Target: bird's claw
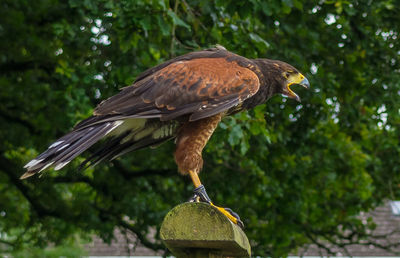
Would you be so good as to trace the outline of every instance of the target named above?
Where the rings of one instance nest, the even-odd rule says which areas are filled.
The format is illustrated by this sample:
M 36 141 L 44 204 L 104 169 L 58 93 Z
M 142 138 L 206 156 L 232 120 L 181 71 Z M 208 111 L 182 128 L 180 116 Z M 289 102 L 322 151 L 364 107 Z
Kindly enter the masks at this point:
M 194 194 L 189 200 L 189 202 L 203 202 L 207 203 L 216 208 L 234 223 L 238 225 L 240 228 L 244 229 L 244 224 L 240 219 L 239 215 L 235 212 L 228 208 L 219 207 L 213 204 L 206 191 L 204 186 L 200 184 L 200 186 L 194 189 Z
M 231 209 L 229 208 L 223 208 L 232 215 L 236 220 L 236 224 L 243 229 L 244 229 L 244 224 L 241 220 L 239 215 Z

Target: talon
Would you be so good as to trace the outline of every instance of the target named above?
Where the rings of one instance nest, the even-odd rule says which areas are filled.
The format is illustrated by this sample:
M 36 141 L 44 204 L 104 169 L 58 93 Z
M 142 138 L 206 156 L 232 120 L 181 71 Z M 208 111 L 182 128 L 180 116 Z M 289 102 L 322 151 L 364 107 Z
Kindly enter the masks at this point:
M 239 227 L 243 229 L 245 228 L 244 224 L 241 220 L 239 215 L 235 212 L 233 211 L 229 208 L 225 208 L 225 210 L 227 210 L 232 216 L 236 218 L 236 223 Z
M 200 197 L 198 195 L 194 194 L 188 201 L 189 202 L 200 202 Z
M 229 208 L 223 208 L 227 211 L 234 217 L 243 224 L 244 223 L 240 221 L 240 216 L 235 212 L 231 209 Z
M 230 220 L 235 224 L 239 226 L 240 228 L 244 229 L 244 224 L 240 219 L 239 215 L 231 210 L 230 208 L 225 208 L 219 207 L 217 206 L 212 203 L 210 203 L 210 205 L 216 208 L 222 213 Z

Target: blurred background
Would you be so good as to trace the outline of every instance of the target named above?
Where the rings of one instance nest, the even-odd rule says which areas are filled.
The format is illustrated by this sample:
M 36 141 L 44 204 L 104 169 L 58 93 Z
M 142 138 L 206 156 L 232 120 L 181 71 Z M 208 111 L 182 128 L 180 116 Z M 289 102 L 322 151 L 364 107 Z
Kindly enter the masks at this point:
M 174 1 L 84 0 L 2 0 L 0 4 L 0 253 L 17 255 L 34 254 L 42 255 L 49 247 L 63 254 L 80 255 L 84 253 L 82 245 L 90 242 L 95 234 L 106 242 L 112 241 L 114 229 L 136 236 L 135 243 L 162 253 L 166 252 L 157 233 L 163 218 L 170 209 L 191 197 L 192 186 L 189 179 L 178 175 L 173 158 L 174 144 L 170 142 L 152 150 L 146 149 L 126 155 L 118 160 L 79 172 L 76 167 L 90 151 L 59 172 L 49 171 L 40 176 L 21 181 L 19 177 L 24 173 L 23 165 L 48 147 L 53 141 L 67 132 L 79 121 L 89 116 L 100 101 L 117 93 L 119 88 L 130 85 L 142 71 L 178 55 L 220 44 L 231 51 L 249 58 L 264 58 L 277 59 L 290 63 L 306 75 L 311 84 L 311 90 L 292 87 L 302 97 L 302 104 L 278 95 L 251 111 L 238 114 L 223 121 L 204 151 L 205 166 L 201 176 L 214 202 L 232 208 L 242 216 L 255 256 L 286 256 L 312 243 L 331 253 L 334 247 L 346 248 L 350 244 L 363 243 L 387 250 L 397 247 L 375 232 L 376 224 L 371 216 L 362 216 L 391 200 L 400 199 L 400 149 L 399 145 L 400 105 L 400 2 L 396 0 L 371 1 L 324 0 L 312 1 L 288 0 L 232 0 L 224 1 L 178 0 Z

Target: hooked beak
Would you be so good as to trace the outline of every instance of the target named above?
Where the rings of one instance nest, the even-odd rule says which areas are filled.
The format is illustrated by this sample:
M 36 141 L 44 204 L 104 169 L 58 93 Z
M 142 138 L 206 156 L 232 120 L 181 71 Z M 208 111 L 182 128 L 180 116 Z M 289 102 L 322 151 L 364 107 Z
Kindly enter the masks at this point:
M 311 88 L 310 87 L 310 84 L 307 78 L 303 77 L 305 78 L 298 84 L 300 85 L 307 89 Z
M 290 89 L 290 86 L 294 84 L 298 84 L 302 86 L 307 89 L 311 88 L 310 87 L 310 84 L 307 78 L 300 74 L 298 74 L 300 75 L 295 77 L 297 78 L 291 78 L 291 80 L 288 80 L 288 83 L 284 92 L 284 94 L 288 96 L 290 98 L 294 99 L 299 102 L 301 102 L 301 100 L 299 96 Z

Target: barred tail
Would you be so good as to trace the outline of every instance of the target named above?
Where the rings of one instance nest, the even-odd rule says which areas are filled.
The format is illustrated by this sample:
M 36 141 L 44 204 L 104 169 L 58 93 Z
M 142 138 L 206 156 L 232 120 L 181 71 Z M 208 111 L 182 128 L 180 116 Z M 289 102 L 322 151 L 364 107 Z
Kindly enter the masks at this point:
M 50 167 L 54 167 L 55 171 L 61 169 L 76 157 L 123 123 L 122 119 L 121 120 L 113 121 L 96 124 L 86 127 L 77 129 L 62 137 L 55 142 L 44 152 L 28 163 L 23 167 L 28 170 L 19 179 L 24 179 L 44 170 Z

